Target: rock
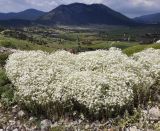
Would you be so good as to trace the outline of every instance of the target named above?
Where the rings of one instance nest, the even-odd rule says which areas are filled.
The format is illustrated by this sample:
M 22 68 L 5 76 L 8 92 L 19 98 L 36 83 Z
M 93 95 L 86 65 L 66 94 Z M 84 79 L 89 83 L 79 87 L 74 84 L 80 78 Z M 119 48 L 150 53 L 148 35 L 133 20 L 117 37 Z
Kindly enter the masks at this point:
M 141 113 L 142 113 L 142 117 L 140 119 L 141 124 L 143 121 L 147 121 L 148 119 L 148 111 L 146 110 L 142 110 Z
M 51 129 L 52 128 L 59 126 L 57 121 L 56 123 L 55 121 L 55 123 L 51 125 Z
M 23 118 L 25 116 L 25 112 L 21 110 L 18 112 L 18 117 L 21 118 Z
M 27 123 L 30 125 L 31 125 L 37 121 L 37 118 L 35 117 L 30 117 Z
M 21 121 L 19 120 L 16 121 L 16 126 L 19 127 L 21 127 Z
M 13 120 L 9 120 L 9 124 L 11 125 L 15 125 L 16 123 L 17 122 Z
M 17 128 L 12 131 L 19 131 Z
M 0 131 L 5 131 L 2 129 L 0 129 Z
M 86 130 L 90 128 L 91 127 L 87 124 L 86 126 L 85 124 L 85 128 Z
M 137 127 L 135 126 L 131 127 L 130 126 L 129 131 L 138 131 Z
M 44 131 L 48 131 L 52 124 L 52 122 L 50 120 L 46 119 L 42 121 L 41 120 L 40 126 L 41 124 L 41 130 Z
M 1 47 L 0 48 L 0 53 L 12 53 L 16 52 L 16 50 L 11 48 Z
M 149 118 L 151 121 L 155 121 L 159 120 L 160 116 L 160 111 L 158 107 L 159 106 L 154 106 L 156 107 L 152 107 L 149 111 Z
M 19 110 L 19 109 L 18 105 L 14 105 L 16 106 L 12 107 L 12 113 L 16 114 Z
M 36 126 L 35 126 L 31 128 L 30 131 L 40 131 L 40 129 Z M 45 131 L 45 130 L 43 130 L 41 131 Z M 49 131 L 47 129 L 46 131 Z M 27 129 L 26 131 L 28 131 Z
M 24 127 L 23 125 L 20 129 L 20 131 L 26 131 L 25 125 Z
M 30 117 L 29 120 L 29 121 L 33 121 L 34 119 L 34 117 Z

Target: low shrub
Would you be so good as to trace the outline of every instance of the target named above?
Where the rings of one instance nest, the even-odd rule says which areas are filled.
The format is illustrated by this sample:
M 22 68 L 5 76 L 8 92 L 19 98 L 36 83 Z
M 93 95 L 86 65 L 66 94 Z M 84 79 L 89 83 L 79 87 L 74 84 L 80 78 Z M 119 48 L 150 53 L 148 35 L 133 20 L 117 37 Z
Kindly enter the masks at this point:
M 0 53 L 0 66 L 2 66 L 3 67 L 6 63 L 6 61 L 9 55 L 8 53 Z
M 74 110 L 81 112 L 89 116 L 95 116 L 99 118 L 106 117 L 112 117 L 121 114 L 123 109 L 124 110 L 130 109 L 134 106 L 138 106 L 139 104 L 143 104 L 148 101 L 147 97 L 151 86 L 155 83 L 155 78 L 151 74 L 151 70 L 147 70 L 142 62 L 135 58 L 128 57 L 127 55 L 123 54 L 121 50 L 114 48 L 112 48 L 107 51 L 101 50 L 80 53 L 76 55 L 70 53 L 65 51 L 58 51 L 54 53 L 50 54 L 45 52 L 39 51 L 18 51 L 9 56 L 9 58 L 5 67 L 6 69 L 7 75 L 16 88 L 15 97 L 17 98 L 18 102 L 24 105 L 33 112 L 35 111 L 42 110 L 46 114 L 51 114 L 57 112 L 62 115 L 63 113 L 68 112 L 73 113 Z
M 0 69 L 0 101 L 7 106 L 10 106 L 8 105 L 12 104 L 14 97 L 14 89 L 11 83 L 7 77 L 5 73 L 4 69 Z
M 16 49 L 16 47 L 11 41 L 1 40 L 0 43 L 1 46 L 8 48 Z
M 160 87 L 159 89 L 160 83 L 160 51 L 159 49 L 155 49 L 151 48 L 149 49 L 147 49 L 138 53 L 134 54 L 132 58 L 137 61 L 138 61 L 142 64 L 144 69 L 148 71 L 149 73 L 148 75 L 152 77 L 153 78 L 153 82 L 150 88 L 149 87 L 149 92 L 150 94 L 146 97 L 151 97 L 147 99 L 151 99 L 152 101 L 156 101 L 160 95 Z
M 9 82 L 10 84 L 10 82 L 5 73 L 5 70 L 1 68 L 0 69 L 0 87 L 8 84 Z

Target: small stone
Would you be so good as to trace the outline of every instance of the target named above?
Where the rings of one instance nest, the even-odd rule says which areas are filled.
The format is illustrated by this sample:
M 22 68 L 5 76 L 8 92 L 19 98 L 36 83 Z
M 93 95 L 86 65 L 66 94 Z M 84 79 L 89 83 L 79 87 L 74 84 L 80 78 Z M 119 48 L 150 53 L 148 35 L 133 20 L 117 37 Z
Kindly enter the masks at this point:
M 34 119 L 34 117 L 30 117 L 29 120 L 29 121 L 33 121 Z
M 12 131 L 19 131 L 17 128 Z
M 16 113 L 20 110 L 19 109 L 18 105 L 14 105 L 16 106 L 12 107 L 12 113 Z
M 25 125 L 24 127 L 23 125 L 20 129 L 20 131 L 26 131 Z
M 19 118 L 23 118 L 25 116 L 25 112 L 21 110 L 21 111 L 18 112 L 18 116 Z
M 0 131 L 5 131 L 2 129 L 0 129 Z
M 36 117 L 30 117 L 28 123 L 31 124 L 35 123 L 37 119 Z
M 88 125 L 89 124 L 85 125 L 85 128 L 86 130 L 89 129 L 90 126 Z
M 52 127 L 50 128 L 58 127 L 59 126 L 57 122 L 56 122 L 50 126 Z
M 154 121 L 155 120 L 159 120 L 160 116 L 160 111 L 158 107 L 159 106 L 154 106 L 156 107 L 152 107 L 149 111 L 149 119 Z
M 79 119 L 78 122 L 79 124 L 83 122 L 83 120 Z
M 10 125 L 15 125 L 16 123 L 17 122 L 13 120 L 9 120 Z
M 46 119 L 42 121 L 41 120 L 40 126 L 41 124 L 41 130 L 44 131 L 48 131 L 51 126 L 52 122 L 50 120 Z
M 40 129 L 36 126 L 35 126 L 31 128 L 31 131 L 40 131 Z M 42 131 L 44 131 L 43 129 Z M 28 130 L 27 129 L 27 131 L 28 131 Z M 48 131 L 48 130 L 47 129 L 47 131 Z
M 22 121 L 18 120 L 17 119 L 16 124 L 18 127 L 21 126 L 21 122 Z
M 137 127 L 135 126 L 131 127 L 130 126 L 129 131 L 138 131 Z

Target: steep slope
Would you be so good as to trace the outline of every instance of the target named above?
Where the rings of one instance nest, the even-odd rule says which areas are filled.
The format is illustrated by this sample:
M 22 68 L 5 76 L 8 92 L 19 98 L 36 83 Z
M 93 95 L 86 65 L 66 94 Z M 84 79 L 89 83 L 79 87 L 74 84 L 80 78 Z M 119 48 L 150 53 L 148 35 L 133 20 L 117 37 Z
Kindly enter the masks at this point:
M 115 25 L 130 25 L 135 24 L 132 20 L 121 14 L 113 10 L 102 4 L 94 4 L 88 5 L 80 3 L 73 3 L 75 4 L 66 5 L 62 5 L 58 7 L 47 13 L 38 19 L 36 21 L 42 24 L 52 25 L 56 24 L 65 25 L 83 25 L 96 24 Z

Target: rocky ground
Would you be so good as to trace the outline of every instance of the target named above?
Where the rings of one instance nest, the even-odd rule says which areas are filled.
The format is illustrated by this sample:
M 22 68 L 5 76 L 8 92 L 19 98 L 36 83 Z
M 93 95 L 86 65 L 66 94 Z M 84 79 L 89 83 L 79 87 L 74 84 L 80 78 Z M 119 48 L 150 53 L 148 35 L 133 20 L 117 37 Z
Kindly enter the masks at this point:
M 13 49 L 4 47 L 0 47 L 0 53 L 12 53 L 16 51 L 16 49 Z
M 131 125 L 125 128 L 116 127 L 112 127 L 112 121 L 109 121 L 101 123 L 102 122 L 96 121 L 91 123 L 86 120 L 78 119 L 80 120 L 73 121 L 65 119 L 66 120 L 60 120 L 58 121 L 45 119 L 43 118 L 38 118 L 33 116 L 29 116 L 26 112 L 22 110 L 16 105 L 11 108 L 6 110 L 2 105 L 1 103 L 0 106 L 0 131 L 124 131 L 153 131 L 156 129 L 149 129 L 149 122 L 152 125 L 156 123 L 157 124 L 157 131 L 159 131 L 160 128 L 158 126 L 160 126 L 159 118 L 160 116 L 160 111 L 158 107 L 152 107 L 148 112 L 148 116 L 147 115 L 147 111 L 143 111 L 146 115 L 145 117 L 149 117 L 148 121 L 145 122 L 148 123 L 148 124 L 147 128 L 137 128 L 142 125 L 140 124 L 142 123 L 137 123 L 133 125 Z

